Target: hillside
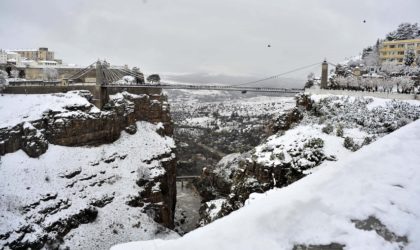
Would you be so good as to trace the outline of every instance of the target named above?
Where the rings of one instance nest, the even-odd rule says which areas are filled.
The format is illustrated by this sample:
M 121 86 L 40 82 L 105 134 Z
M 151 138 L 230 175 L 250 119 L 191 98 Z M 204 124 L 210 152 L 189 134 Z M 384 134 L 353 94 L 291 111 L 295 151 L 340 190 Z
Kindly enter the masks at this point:
M 158 240 L 145 242 L 135 242 L 114 246 L 112 250 L 145 249 L 268 249 L 316 249 L 308 247 L 329 247 L 333 249 L 398 249 L 420 249 L 420 243 L 420 190 L 417 185 L 420 174 L 418 149 L 420 145 L 420 121 L 416 121 L 384 137 L 354 153 L 352 157 L 332 163 L 316 172 L 284 188 L 272 190 L 263 194 L 253 194 L 244 207 L 228 216 L 196 230 L 179 239 L 167 241 Z

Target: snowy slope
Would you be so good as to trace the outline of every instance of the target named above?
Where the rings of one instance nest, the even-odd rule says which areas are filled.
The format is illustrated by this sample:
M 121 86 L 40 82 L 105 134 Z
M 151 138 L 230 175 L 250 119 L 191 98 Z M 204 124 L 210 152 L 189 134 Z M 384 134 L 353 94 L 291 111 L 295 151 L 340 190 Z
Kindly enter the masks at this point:
M 23 227 L 30 227 L 32 231 L 23 235 L 30 240 L 50 236 L 47 227 L 77 214 L 83 209 L 95 206 L 98 212 L 97 218 L 91 223 L 83 224 L 72 230 L 64 237 L 65 245 L 73 249 L 105 249 L 116 243 L 142 238 L 147 239 L 153 239 L 157 237 L 177 237 L 175 233 L 167 231 L 155 222 L 138 207 L 128 206 L 127 202 L 138 195 L 142 188 L 135 183 L 141 177 L 152 179 L 156 176 L 163 174 L 165 170 L 159 161 L 151 160 L 165 154 L 171 159 L 175 157 L 172 152 L 175 147 L 174 142 L 170 137 L 162 137 L 156 131 L 159 126 L 146 122 L 137 122 L 137 134 L 131 135 L 124 132 L 118 140 L 111 144 L 107 144 L 96 147 L 64 147 L 50 144 L 48 151 L 38 158 L 30 158 L 22 150 L 2 156 L 0 160 L 0 235 L 8 237 L 0 237 L 0 248 L 22 235 L 16 232 Z M 94 205 L 101 201 L 103 205 Z
M 405 245 L 405 249 L 420 249 L 420 189 L 418 182 L 420 175 L 420 121 L 416 121 L 386 136 L 354 153 L 351 158 L 338 161 L 325 167 L 285 188 L 273 190 L 261 195 L 252 195 L 246 206 L 230 215 L 192 232 L 179 239 L 167 241 L 158 240 L 145 242 L 134 242 L 113 247 L 112 250 L 143 249 L 174 249 L 291 249 L 297 245 L 327 245 L 334 242 L 345 245 L 345 249 L 399 249 Z M 362 230 L 355 220 L 363 221 L 370 217 L 379 220 L 379 224 L 383 224 L 382 232 L 387 231 L 392 237 L 387 240 L 374 230 Z M 409 244 L 404 243 L 405 235 Z
M 69 92 L 67 93 L 45 94 L 33 94 L 29 95 L 19 94 L 6 94 L 0 97 L 0 128 L 12 126 L 24 121 L 33 121 L 42 118 L 42 113 L 48 110 L 66 112 L 70 112 L 63 107 L 80 106 L 90 107 L 94 111 L 100 111 L 95 107 L 86 99 L 74 92 Z

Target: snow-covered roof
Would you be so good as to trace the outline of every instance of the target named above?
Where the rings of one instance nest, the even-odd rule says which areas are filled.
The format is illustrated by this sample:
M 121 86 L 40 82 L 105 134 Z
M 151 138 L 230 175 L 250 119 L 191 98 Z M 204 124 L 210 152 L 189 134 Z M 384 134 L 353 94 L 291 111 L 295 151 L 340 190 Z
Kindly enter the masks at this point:
M 327 245 L 333 242 L 344 245 L 346 249 L 420 249 L 420 191 L 418 184 L 420 173 L 418 148 L 420 147 L 420 119 L 365 147 L 356 152 L 350 157 L 329 165 L 310 175 L 284 188 L 272 190 L 263 194 L 252 194 L 245 207 L 204 227 L 198 229 L 176 240 L 135 242 L 114 246 L 111 250 L 151 249 L 168 250 L 205 249 L 291 249 L 297 245 Z M 376 218 L 393 237 L 383 236 L 374 224 L 371 229 L 364 229 L 356 225 L 357 221 L 364 221 L 370 218 Z M 407 242 L 400 240 L 405 237 Z

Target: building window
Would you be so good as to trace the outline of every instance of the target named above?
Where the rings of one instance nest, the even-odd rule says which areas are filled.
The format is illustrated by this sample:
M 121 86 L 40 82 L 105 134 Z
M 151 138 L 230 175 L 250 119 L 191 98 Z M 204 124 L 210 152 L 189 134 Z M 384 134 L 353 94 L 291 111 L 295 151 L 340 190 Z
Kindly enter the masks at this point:
M 395 48 L 395 45 L 390 45 L 390 48 Z
M 399 43 L 398 48 L 404 48 L 404 44 L 400 44 Z
M 404 55 L 404 51 L 398 51 L 398 55 Z
M 403 62 L 403 59 L 398 59 L 398 62 Z

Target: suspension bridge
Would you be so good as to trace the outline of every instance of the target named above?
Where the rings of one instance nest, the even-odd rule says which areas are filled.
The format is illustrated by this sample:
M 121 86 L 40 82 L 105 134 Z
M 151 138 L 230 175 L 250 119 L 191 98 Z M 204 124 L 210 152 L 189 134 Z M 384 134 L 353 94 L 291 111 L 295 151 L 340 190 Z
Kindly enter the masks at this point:
M 93 95 L 93 103 L 100 108 L 109 101 L 109 95 L 123 91 L 127 91 L 136 94 L 160 94 L 162 89 L 185 90 L 195 91 L 206 90 L 233 91 L 238 91 L 243 93 L 252 92 L 261 92 L 282 94 L 295 94 L 305 91 L 301 88 L 263 87 L 262 83 L 270 80 L 279 79 L 286 75 L 316 66 L 322 66 L 321 79 L 321 88 L 326 88 L 328 79 L 328 65 L 336 65 L 326 61 L 318 62 L 300 67 L 278 74 L 252 81 L 237 83 L 210 84 L 200 83 L 169 83 L 164 81 L 153 84 L 145 82 L 143 73 L 137 68 L 130 69 L 125 66 L 112 66 L 108 62 L 99 60 L 69 76 L 65 77 L 60 81 L 49 82 L 41 81 L 23 81 L 20 83 L 11 84 L 5 89 L 4 93 L 19 94 L 40 94 L 47 93 L 66 92 L 72 90 L 89 90 Z M 130 78 L 129 82 L 126 77 Z
M 68 83 L 69 85 L 81 82 L 84 76 L 93 70 L 96 70 L 96 85 L 106 88 L 120 88 L 131 89 L 140 88 L 173 89 L 196 90 L 209 90 L 232 91 L 238 91 L 243 93 L 250 92 L 259 92 L 286 93 L 295 94 L 303 91 L 303 88 L 289 88 L 250 86 L 255 84 L 264 82 L 270 80 L 278 79 L 283 76 L 289 74 L 305 69 L 319 65 L 322 65 L 324 75 L 324 68 L 326 68 L 325 73 L 327 73 L 327 68 L 328 62 L 319 62 L 301 67 L 278 74 L 257 80 L 239 83 L 210 84 L 198 83 L 168 83 L 164 81 L 156 84 L 152 84 L 144 82 L 144 75 L 136 68 L 130 69 L 126 67 L 112 66 L 105 61 L 99 61 L 98 61 L 81 70 L 68 78 Z M 131 76 L 133 80 L 130 82 L 122 80 L 127 76 Z

